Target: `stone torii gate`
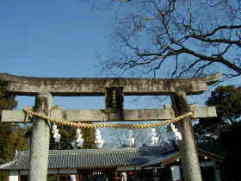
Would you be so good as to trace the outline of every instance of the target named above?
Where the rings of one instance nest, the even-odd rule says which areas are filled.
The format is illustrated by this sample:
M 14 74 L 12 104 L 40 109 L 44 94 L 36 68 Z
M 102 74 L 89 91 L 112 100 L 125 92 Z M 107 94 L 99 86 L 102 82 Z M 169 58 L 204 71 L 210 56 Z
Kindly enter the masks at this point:
M 195 105 L 187 105 L 186 95 L 199 94 L 207 90 L 208 86 L 219 80 L 221 76 L 220 74 L 215 74 L 207 77 L 187 79 L 149 79 L 127 78 L 48 78 L 26 77 L 0 73 L 0 81 L 5 82 L 7 91 L 11 94 L 15 95 L 36 96 L 34 111 L 48 115 L 53 107 L 53 96 L 105 96 L 106 109 L 100 110 L 62 110 L 62 114 L 65 120 L 82 121 L 93 121 L 97 122 L 106 121 L 128 121 L 165 120 L 174 119 L 175 117 L 191 111 L 194 113 L 194 118 L 216 117 L 216 111 L 214 107 L 203 107 Z M 49 126 L 47 121 L 40 118 L 33 119 L 33 129 L 31 141 L 30 166 L 30 171 L 29 175 L 30 181 L 47 181 L 48 161 L 49 139 Z M 183 139 L 180 144 L 180 149 L 184 173 L 185 181 L 202 181 L 195 141 L 192 128 L 191 119 L 187 118 L 180 123 L 177 123 L 182 134 Z M 124 96 L 133 95 L 139 96 L 144 95 L 167 95 L 171 96 L 172 106 L 166 107 L 162 109 L 153 109 L 127 110 L 123 108 Z M 24 122 L 26 114 L 21 110 L 4 110 L 2 113 L 2 122 Z

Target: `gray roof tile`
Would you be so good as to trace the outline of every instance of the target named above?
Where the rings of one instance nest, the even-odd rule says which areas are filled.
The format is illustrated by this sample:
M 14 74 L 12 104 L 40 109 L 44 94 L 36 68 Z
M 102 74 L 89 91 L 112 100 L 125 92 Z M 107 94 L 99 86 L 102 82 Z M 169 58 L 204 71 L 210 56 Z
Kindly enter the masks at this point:
M 154 161 L 152 160 L 160 160 L 165 158 L 165 154 L 158 150 L 158 147 L 150 147 L 143 149 L 132 148 L 112 149 L 96 149 L 64 150 L 49 150 L 49 161 L 48 168 L 53 169 L 61 168 L 66 169 L 76 168 L 80 169 L 109 168 L 113 167 L 134 166 L 138 166 L 149 163 Z M 17 153 L 14 160 L 10 163 L 4 165 L 0 165 L 0 170 L 24 170 L 29 169 L 29 151 L 23 151 Z

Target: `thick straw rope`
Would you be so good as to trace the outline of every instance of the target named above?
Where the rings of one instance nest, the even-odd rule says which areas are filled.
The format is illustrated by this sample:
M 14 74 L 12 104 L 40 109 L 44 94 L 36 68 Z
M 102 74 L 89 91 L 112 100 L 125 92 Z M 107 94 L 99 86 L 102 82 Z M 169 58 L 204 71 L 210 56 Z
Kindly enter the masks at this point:
M 47 116 L 43 114 L 32 111 L 32 109 L 30 108 L 23 108 L 24 112 L 27 114 L 26 117 L 38 117 L 40 118 L 59 125 L 64 126 L 79 128 L 121 128 L 136 129 L 140 129 L 156 127 L 164 126 L 166 125 L 180 121 L 188 117 L 192 117 L 193 116 L 193 112 L 189 112 L 180 116 L 179 116 L 172 120 L 160 121 L 162 122 L 154 123 L 136 124 L 122 124 L 116 123 L 118 124 L 106 123 L 84 123 L 76 122 L 60 119 L 55 119 Z

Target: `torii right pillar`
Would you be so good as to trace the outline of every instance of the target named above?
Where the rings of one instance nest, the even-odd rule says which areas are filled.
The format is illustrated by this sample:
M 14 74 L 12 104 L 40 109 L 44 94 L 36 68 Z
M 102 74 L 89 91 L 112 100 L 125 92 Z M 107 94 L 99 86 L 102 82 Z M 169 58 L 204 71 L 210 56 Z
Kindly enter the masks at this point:
M 184 179 L 186 181 L 202 181 L 201 171 L 198 157 L 198 153 L 197 148 L 194 137 L 191 119 L 189 118 L 185 118 L 181 123 L 177 123 L 179 124 L 178 126 L 182 134 L 182 141 L 181 141 L 179 146 L 181 155 L 181 159 L 183 171 Z M 186 93 L 182 91 L 179 91 L 175 93 L 175 94 L 171 96 L 172 100 L 173 107 L 175 111 L 176 116 L 184 114 L 191 111 L 190 108 L 187 103 L 186 97 Z

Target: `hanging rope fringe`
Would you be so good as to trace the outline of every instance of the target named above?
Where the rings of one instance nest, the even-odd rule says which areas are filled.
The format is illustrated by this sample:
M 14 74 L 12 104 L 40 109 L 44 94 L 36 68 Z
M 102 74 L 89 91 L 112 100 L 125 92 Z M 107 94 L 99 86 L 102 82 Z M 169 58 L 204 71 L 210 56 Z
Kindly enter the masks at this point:
M 26 117 L 34 117 L 34 116 L 62 126 L 65 126 L 77 128 L 120 128 L 137 129 L 141 129 L 148 128 L 165 126 L 172 123 L 175 123 L 184 119 L 188 117 L 192 117 L 193 116 L 193 112 L 189 112 L 180 116 L 179 116 L 172 120 L 160 121 L 162 122 L 154 123 L 136 124 L 125 124 L 101 123 L 84 123 L 76 122 L 60 119 L 55 119 L 47 116 L 43 114 L 32 111 L 32 108 L 23 108 L 24 112 L 27 114 Z

